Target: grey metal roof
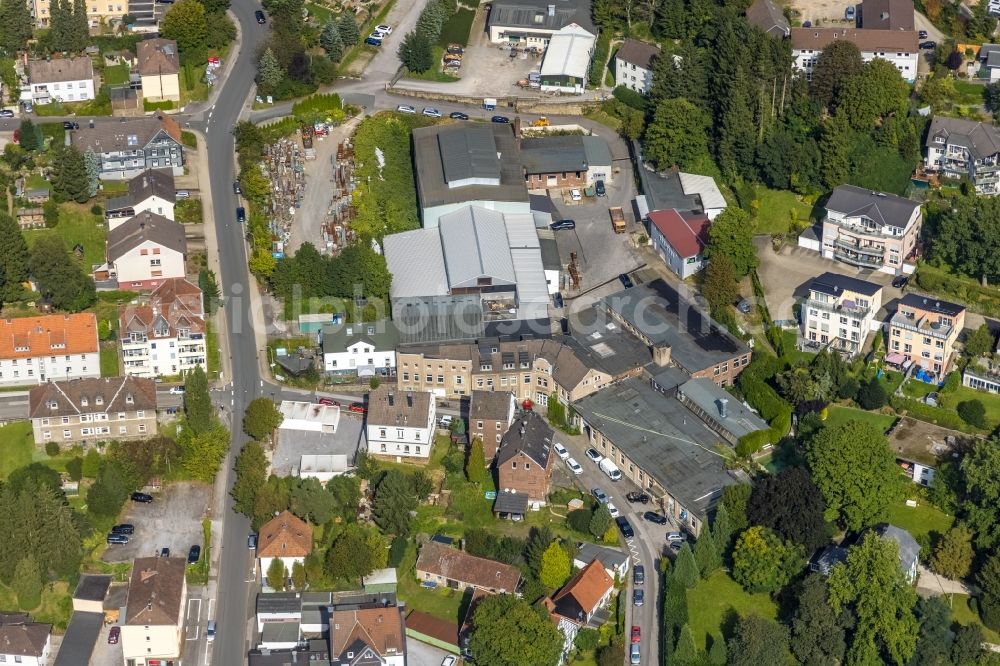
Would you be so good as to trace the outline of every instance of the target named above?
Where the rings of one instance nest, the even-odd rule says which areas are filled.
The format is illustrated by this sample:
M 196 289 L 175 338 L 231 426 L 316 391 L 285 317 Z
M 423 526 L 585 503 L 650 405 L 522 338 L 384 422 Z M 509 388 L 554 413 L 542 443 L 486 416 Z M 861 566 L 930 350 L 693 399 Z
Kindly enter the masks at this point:
M 904 572 L 908 572 L 913 563 L 917 560 L 920 550 L 920 546 L 909 532 L 893 525 L 882 523 L 872 529 L 880 538 L 893 540 L 897 545 L 900 565 Z
M 575 557 L 575 561 L 582 562 L 585 566 L 590 563 L 595 559 L 600 559 L 601 563 L 607 568 L 617 569 L 628 560 L 628 554 L 616 549 L 604 547 L 591 543 L 584 542 L 580 544 Z
M 585 152 L 582 135 L 568 135 L 521 139 L 521 159 L 527 174 L 545 174 L 549 173 L 586 171 L 589 167 Z
M 957 304 L 910 292 L 903 296 L 898 302 L 898 304 L 924 310 L 934 313 L 954 317 L 966 309 L 963 305 Z
M 388 270 L 393 277 L 390 292 L 392 298 L 418 297 L 432 295 L 446 295 L 448 291 L 448 278 L 446 273 L 442 246 L 438 230 L 434 228 L 427 228 L 408 231 L 386 236 L 383 240 L 383 248 Z
M 602 137 L 594 135 L 595 136 L 583 136 L 582 140 L 587 162 L 591 167 L 598 166 L 611 166 L 612 158 L 608 144 Z
M 665 391 L 669 391 L 677 388 L 690 379 L 690 375 L 679 368 L 672 366 L 658 367 L 660 366 L 650 365 L 647 370 L 656 386 Z
M 322 346 L 324 353 L 333 353 L 346 351 L 347 347 L 359 341 L 364 341 L 370 344 L 377 350 L 394 350 L 398 340 L 398 331 L 391 320 L 384 319 L 376 322 L 355 323 L 351 324 L 343 323 L 327 325 L 322 328 L 321 334 Z
M 148 240 L 162 246 L 176 251 L 182 254 L 186 253 L 186 240 L 183 225 L 157 214 L 145 210 L 107 233 L 107 259 L 112 263 L 131 250 Z
M 491 126 L 479 124 L 464 124 L 448 128 L 439 132 L 437 138 L 446 182 L 452 182 L 468 178 L 500 178 L 500 160 Z
M 497 496 L 493 507 L 493 511 L 499 513 L 509 513 L 522 514 L 526 513 L 529 497 L 526 492 L 517 493 L 516 491 L 508 492 L 501 490 L 497 492 Z
M 257 594 L 256 607 L 256 614 L 279 613 L 294 613 L 301 611 L 301 599 L 299 593 L 291 592 L 279 592 L 263 593 Z
M 809 289 L 838 297 L 842 291 L 849 291 L 872 296 L 882 289 L 881 285 L 856 278 L 831 272 L 826 272 L 810 281 Z
M 556 31 L 572 23 L 576 23 L 593 34 L 598 34 L 591 19 L 590 0 L 495 0 L 489 14 L 488 27 L 520 28 L 527 32 L 540 30 L 549 31 Z M 553 6 L 554 11 L 549 12 L 548 6 Z
M 543 266 L 545 270 L 562 270 L 562 263 L 560 259 L 557 241 L 553 238 L 539 238 L 539 244 Z
M 762 419 L 751 411 L 741 402 L 707 378 L 695 378 L 687 381 L 679 387 L 679 394 L 699 408 L 737 439 L 753 432 L 768 429 L 768 424 Z M 723 403 L 725 407 L 726 416 L 722 417 Z
M 681 297 L 674 288 L 661 279 L 658 279 L 605 297 L 602 301 L 605 307 L 616 313 L 655 345 L 669 345 L 671 349 L 671 361 L 692 374 L 730 359 L 751 352 L 747 346 L 719 325 L 695 303 Z
M 443 216 L 439 220 L 439 230 L 449 289 L 475 287 L 481 278 L 488 277 L 496 284 L 514 284 L 516 280 L 503 214 L 497 211 L 469 206 Z
M 74 611 L 54 662 L 54 666 L 88 666 L 91 655 L 104 623 L 104 613 Z
M 966 147 L 975 159 L 983 159 L 1000 152 L 1000 132 L 993 124 L 964 119 L 935 116 L 931 122 L 925 145 L 928 147 L 952 144 Z M 1000 51 L 994 51 L 988 55 L 991 59 L 995 54 L 1000 56 Z M 936 141 L 939 137 L 944 143 L 939 145 Z
M 724 458 L 714 450 L 722 440 L 677 400 L 659 393 L 647 381 L 631 378 L 575 402 L 574 408 L 592 428 L 599 431 L 646 473 L 687 508 L 698 513 L 703 519 L 725 486 L 736 484 L 738 480 L 726 470 Z
M 516 418 L 502 438 L 496 457 L 498 465 L 506 462 L 520 453 L 525 454 L 542 467 L 546 467 L 550 461 L 553 430 L 536 412 L 528 411 Z
M 421 299 L 413 298 L 393 302 L 393 319 L 399 331 L 399 343 L 403 345 L 433 342 L 451 342 L 470 341 L 482 337 L 484 330 L 482 306 L 478 295 L 461 295 L 434 299 Z
M 826 205 L 827 210 L 838 212 L 850 217 L 864 216 L 868 217 L 878 224 L 892 226 L 903 229 L 905 228 L 914 210 L 920 207 L 920 203 L 896 195 L 874 191 L 851 185 L 841 185 L 834 190 Z

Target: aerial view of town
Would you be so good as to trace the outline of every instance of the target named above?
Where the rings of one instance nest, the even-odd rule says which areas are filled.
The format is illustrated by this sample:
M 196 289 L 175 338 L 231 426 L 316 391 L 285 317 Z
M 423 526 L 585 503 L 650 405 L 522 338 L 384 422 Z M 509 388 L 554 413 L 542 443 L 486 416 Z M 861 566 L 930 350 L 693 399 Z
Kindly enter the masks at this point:
M 0 400 L 0 663 L 33 666 L 1000 666 L 1000 0 L 438 0 L 0 0 Z

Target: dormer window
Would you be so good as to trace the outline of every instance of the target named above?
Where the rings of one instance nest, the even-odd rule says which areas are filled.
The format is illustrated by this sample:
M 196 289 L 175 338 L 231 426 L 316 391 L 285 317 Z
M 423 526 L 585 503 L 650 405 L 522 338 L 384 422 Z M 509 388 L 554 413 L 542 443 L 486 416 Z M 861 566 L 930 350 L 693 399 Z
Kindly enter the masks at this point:
M 133 395 L 130 393 L 126 395 L 126 403 L 128 404 L 132 404 L 134 403 L 134 399 Z
M 30 347 L 24 346 L 16 346 L 14 351 L 21 352 L 28 352 L 30 351 Z
M 54 410 L 58 408 L 58 402 L 53 400 L 48 403 L 49 408 Z
M 945 143 L 944 137 L 940 136 L 936 136 L 935 139 L 935 143 L 941 144 Z
M 52 349 L 63 349 L 65 348 L 65 344 L 63 343 L 53 343 L 51 346 Z
M 491 364 L 487 364 L 485 363 L 481 365 L 481 370 L 484 371 L 490 371 L 491 369 Z
M 190 329 L 183 328 L 185 329 L 178 329 L 178 333 L 179 337 L 184 338 L 188 338 L 190 335 Z
M 85 397 L 81 397 L 80 402 L 81 406 L 85 407 L 89 406 L 89 402 L 88 398 L 84 396 Z
M 96 396 L 95 400 L 95 404 L 98 405 L 103 405 L 104 401 L 102 396 Z

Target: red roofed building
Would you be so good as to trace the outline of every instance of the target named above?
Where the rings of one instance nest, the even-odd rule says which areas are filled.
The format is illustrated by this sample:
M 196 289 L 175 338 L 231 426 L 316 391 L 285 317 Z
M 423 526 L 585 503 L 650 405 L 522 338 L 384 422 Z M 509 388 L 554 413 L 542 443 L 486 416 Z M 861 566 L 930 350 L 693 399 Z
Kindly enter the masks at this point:
M 703 252 L 708 239 L 708 232 L 711 222 L 705 214 L 682 213 L 675 209 L 651 211 L 648 216 L 650 223 L 650 236 L 654 247 L 671 270 L 680 277 L 684 279 L 700 271 L 704 266 Z
M 564 648 L 564 656 L 571 650 L 578 631 L 590 623 L 596 612 L 607 605 L 614 590 L 614 581 L 598 558 L 577 572 L 553 597 L 544 599 L 543 603 L 551 617 L 565 637 Z

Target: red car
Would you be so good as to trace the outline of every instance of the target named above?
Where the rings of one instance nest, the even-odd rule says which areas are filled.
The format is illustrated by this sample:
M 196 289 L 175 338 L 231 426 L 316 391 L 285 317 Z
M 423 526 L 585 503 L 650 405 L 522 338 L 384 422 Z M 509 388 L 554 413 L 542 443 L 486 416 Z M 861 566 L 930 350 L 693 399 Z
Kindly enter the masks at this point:
M 109 632 L 108 644 L 116 644 L 119 642 L 120 634 L 120 626 L 112 626 Z
M 317 400 L 317 404 L 328 406 L 340 406 L 339 402 L 329 398 L 322 397 Z
M 631 631 L 631 643 L 640 643 L 640 626 L 632 626 Z
M 357 413 L 362 413 L 360 414 L 366 413 L 367 409 L 363 403 L 359 402 L 352 402 L 349 407 L 349 411 Z

